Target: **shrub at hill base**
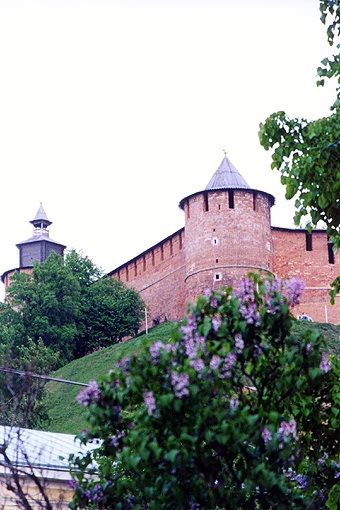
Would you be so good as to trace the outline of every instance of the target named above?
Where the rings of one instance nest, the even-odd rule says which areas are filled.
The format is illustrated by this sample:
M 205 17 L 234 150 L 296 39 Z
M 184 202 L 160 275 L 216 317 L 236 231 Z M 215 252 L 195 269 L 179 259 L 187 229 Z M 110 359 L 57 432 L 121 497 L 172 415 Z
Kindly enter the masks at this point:
M 339 433 L 340 413 L 339 362 L 323 354 L 323 340 L 317 332 L 306 331 L 303 337 L 296 337 L 291 332 L 292 319 L 288 309 L 299 301 L 303 285 L 298 279 L 283 281 L 275 279 L 262 280 L 256 275 L 242 280 L 237 288 L 205 293 L 191 308 L 184 326 L 179 327 L 168 344 L 157 342 L 147 347 L 142 355 L 122 360 L 109 375 L 97 382 L 93 381 L 78 396 L 78 401 L 87 407 L 89 430 L 79 434 L 84 443 L 93 442 L 93 455 L 71 459 L 71 470 L 75 492 L 71 508 L 198 510 L 203 509 L 335 509 L 339 498 L 340 458 Z

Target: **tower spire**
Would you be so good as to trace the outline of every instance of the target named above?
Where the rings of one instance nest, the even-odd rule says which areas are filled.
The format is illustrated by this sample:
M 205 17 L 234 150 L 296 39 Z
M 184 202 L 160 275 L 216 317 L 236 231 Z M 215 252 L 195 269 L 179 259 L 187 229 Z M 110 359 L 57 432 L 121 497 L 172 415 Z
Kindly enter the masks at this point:
M 236 189 L 245 188 L 250 189 L 250 187 L 240 173 L 232 163 L 227 156 L 226 150 L 223 150 L 224 154 L 224 157 L 220 165 L 210 180 L 208 184 L 205 189 L 206 191 L 217 189 Z

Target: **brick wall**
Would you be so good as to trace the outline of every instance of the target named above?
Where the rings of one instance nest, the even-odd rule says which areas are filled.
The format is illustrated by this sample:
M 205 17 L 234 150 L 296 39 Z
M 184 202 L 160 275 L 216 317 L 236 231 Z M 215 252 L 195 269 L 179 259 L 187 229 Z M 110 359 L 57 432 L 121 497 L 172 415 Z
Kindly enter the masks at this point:
M 252 190 L 233 190 L 232 203 L 227 189 L 193 194 L 182 201 L 185 217 L 185 228 L 179 231 L 115 270 L 109 274 L 139 291 L 148 306 L 149 325 L 154 318 L 177 320 L 183 316 L 187 303 L 193 301 L 208 288 L 216 289 L 222 285 L 231 285 L 249 272 L 272 273 L 282 278 L 297 276 L 305 280 L 305 289 L 301 304 L 293 309 L 294 316 L 305 312 L 316 321 L 340 323 L 340 298 L 333 307 L 329 302 L 329 285 L 340 272 L 340 256 L 333 254 L 325 232 L 320 230 L 314 231 L 311 237 L 305 230 L 270 227 L 270 215 L 271 201 L 269 195 Z
M 330 263 L 332 259 L 331 247 L 328 243 L 326 231 L 314 231 L 310 237 L 305 230 L 278 229 L 274 227 L 272 231 L 274 252 L 273 267 L 274 273 L 281 277 L 289 277 L 297 276 L 303 279 L 305 283 L 305 291 L 300 305 L 293 310 L 294 315 L 298 315 L 304 312 L 311 316 L 315 321 L 340 323 L 340 302 L 338 297 L 334 306 L 330 305 L 328 292 L 330 284 L 340 272 L 340 255 L 334 255 L 334 264 Z
M 179 320 L 183 317 L 185 310 L 185 306 L 184 283 L 185 279 L 184 238 L 184 229 L 182 229 L 108 274 L 111 276 L 117 278 L 130 287 L 134 288 L 139 291 L 148 308 L 149 325 L 153 325 L 153 319 L 160 318 L 161 321 L 167 320 Z

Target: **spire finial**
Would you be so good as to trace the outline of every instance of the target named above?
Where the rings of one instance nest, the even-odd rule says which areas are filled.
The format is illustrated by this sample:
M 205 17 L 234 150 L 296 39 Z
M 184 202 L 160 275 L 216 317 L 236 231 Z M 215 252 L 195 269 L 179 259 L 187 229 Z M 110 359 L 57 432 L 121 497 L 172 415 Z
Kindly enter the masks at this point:
M 222 149 L 223 152 L 226 157 L 227 153 L 226 149 Z

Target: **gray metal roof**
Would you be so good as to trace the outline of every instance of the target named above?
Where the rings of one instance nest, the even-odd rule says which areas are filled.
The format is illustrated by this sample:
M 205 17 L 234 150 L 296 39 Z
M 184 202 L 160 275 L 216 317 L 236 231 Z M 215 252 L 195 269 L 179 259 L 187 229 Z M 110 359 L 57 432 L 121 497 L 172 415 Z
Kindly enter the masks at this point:
M 236 189 L 245 188 L 250 189 L 250 187 L 233 164 L 231 162 L 225 155 L 220 165 L 210 180 L 205 190 L 224 189 Z
M 6 452 L 11 461 L 17 466 L 25 467 L 29 466 L 34 468 L 54 470 L 68 471 L 68 459 L 70 454 L 76 454 L 87 451 L 91 448 L 82 445 L 74 435 L 33 430 L 13 427 L 0 426 L 0 445 L 7 441 L 8 445 Z M 2 454 L 0 452 L 0 466 L 4 461 Z M 91 450 L 96 446 L 92 445 Z
M 49 220 L 44 209 L 42 205 L 42 203 L 41 202 L 38 210 L 34 218 L 30 223 L 34 224 L 33 225 L 37 224 L 38 225 L 42 223 L 46 226 L 52 225 L 50 224 L 53 223 Z
M 38 241 L 47 241 L 52 244 L 57 244 L 55 245 L 61 246 L 65 248 L 66 246 L 58 242 L 53 240 L 49 237 L 48 232 L 47 232 L 34 236 L 33 236 L 21 242 L 16 245 L 18 247 L 25 244 L 34 243 Z

